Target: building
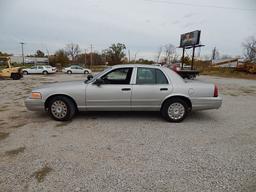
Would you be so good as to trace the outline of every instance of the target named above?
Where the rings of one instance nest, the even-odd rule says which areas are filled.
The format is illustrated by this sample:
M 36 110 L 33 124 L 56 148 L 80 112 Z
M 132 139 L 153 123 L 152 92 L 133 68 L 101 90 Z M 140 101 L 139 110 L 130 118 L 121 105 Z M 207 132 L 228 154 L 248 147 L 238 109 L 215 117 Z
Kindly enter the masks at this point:
M 25 64 L 48 64 L 48 58 L 46 57 L 26 57 L 25 55 L 24 60 Z M 13 56 L 9 57 L 11 58 L 11 63 L 23 63 L 23 59 L 22 56 Z

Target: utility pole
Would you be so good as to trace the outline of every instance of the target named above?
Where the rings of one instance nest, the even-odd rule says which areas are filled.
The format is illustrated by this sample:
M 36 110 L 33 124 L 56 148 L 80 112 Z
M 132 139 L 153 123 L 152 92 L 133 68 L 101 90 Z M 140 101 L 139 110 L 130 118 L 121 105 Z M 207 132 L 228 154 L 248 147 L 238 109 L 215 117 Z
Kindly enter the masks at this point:
M 130 50 L 128 50 L 128 61 L 130 64 Z
M 46 49 L 48 57 L 48 65 L 50 65 L 49 60 L 49 51 L 50 50 Z
M 85 48 L 85 61 L 84 59 L 85 65 L 85 69 L 86 67 L 87 62 L 86 59 L 86 54 L 87 50 Z
M 25 64 L 24 57 L 24 48 L 23 47 L 25 43 L 24 42 L 20 42 L 22 51 L 22 60 L 23 66 Z
M 91 47 L 90 60 L 90 70 L 92 67 L 93 58 L 92 55 L 92 51 L 93 47 L 91 43 L 90 49 Z
M 136 59 L 138 52 L 137 53 L 136 51 L 135 56 L 134 62 L 136 63 Z

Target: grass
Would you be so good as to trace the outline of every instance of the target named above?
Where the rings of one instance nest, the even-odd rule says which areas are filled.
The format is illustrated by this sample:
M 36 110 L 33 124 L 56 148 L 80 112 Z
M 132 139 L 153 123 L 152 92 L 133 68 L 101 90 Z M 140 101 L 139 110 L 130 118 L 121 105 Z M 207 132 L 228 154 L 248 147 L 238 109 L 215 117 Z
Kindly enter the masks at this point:
M 251 94 L 256 93 L 256 90 L 248 88 L 240 88 L 240 91 L 247 94 Z
M 200 70 L 202 75 L 209 75 L 223 77 L 232 78 L 236 78 L 247 79 L 256 80 L 256 74 L 250 74 L 245 72 L 237 71 L 233 69 L 223 68 L 213 68 L 207 67 L 209 68 L 204 68 Z
M 35 172 L 34 172 L 32 176 L 34 176 L 37 180 L 39 182 L 43 182 L 45 178 L 53 169 L 50 167 L 46 165 L 44 167 L 40 169 Z
M 8 137 L 9 135 L 9 133 L 4 132 L 0 132 L 0 140 L 2 140 Z
M 5 154 L 9 156 L 13 156 L 18 154 L 24 152 L 25 148 L 26 147 L 19 147 L 19 148 L 11 150 L 5 152 Z

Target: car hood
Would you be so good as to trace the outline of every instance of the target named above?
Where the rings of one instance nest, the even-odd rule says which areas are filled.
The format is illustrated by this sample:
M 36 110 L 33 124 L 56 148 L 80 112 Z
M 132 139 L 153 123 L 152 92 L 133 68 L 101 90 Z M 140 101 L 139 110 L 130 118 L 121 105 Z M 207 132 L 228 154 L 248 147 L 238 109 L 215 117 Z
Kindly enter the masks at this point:
M 64 87 L 62 88 L 72 87 L 76 85 L 80 85 L 85 83 L 84 82 L 83 80 L 74 80 L 76 81 L 72 81 L 56 82 L 46 82 L 45 84 L 38 87 L 34 89 L 33 90 L 33 91 L 41 89 L 50 89 L 57 88 L 55 89 L 59 88 L 57 89 Z

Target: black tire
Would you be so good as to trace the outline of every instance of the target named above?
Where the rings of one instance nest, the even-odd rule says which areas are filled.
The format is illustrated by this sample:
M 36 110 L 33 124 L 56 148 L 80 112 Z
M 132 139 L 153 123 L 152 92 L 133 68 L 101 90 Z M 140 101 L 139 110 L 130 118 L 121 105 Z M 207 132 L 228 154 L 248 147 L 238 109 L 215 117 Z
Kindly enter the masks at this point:
M 165 101 L 161 109 L 161 113 L 164 118 L 165 119 L 170 122 L 180 122 L 184 120 L 188 113 L 189 108 L 187 103 L 183 100 L 179 98 L 172 98 L 174 99 L 170 99 L 166 101 Z M 177 112 L 178 114 L 175 113 Z
M 42 73 L 43 75 L 47 75 L 49 73 L 47 71 L 43 71 Z
M 13 80 L 17 80 L 21 79 L 22 76 L 20 74 L 16 73 L 12 74 L 11 73 L 11 77 Z
M 23 71 L 24 76 L 25 75 L 28 75 L 28 71 Z
M 72 119 L 75 114 L 77 110 L 76 109 L 75 103 L 69 98 L 64 96 L 55 96 L 57 97 L 53 97 L 49 102 L 47 108 L 48 106 L 48 111 L 51 117 L 56 120 L 59 121 L 68 121 Z M 56 108 L 56 104 L 58 107 L 58 103 L 61 104 L 59 103 L 63 104 L 63 107 L 60 113 L 64 111 L 64 114 L 66 115 L 58 115 L 57 109 Z M 65 108 L 64 106 L 65 104 Z
M 84 73 L 85 74 L 89 74 L 89 71 L 85 70 Z
M 72 72 L 73 71 L 69 70 L 68 69 L 67 74 L 72 74 Z

